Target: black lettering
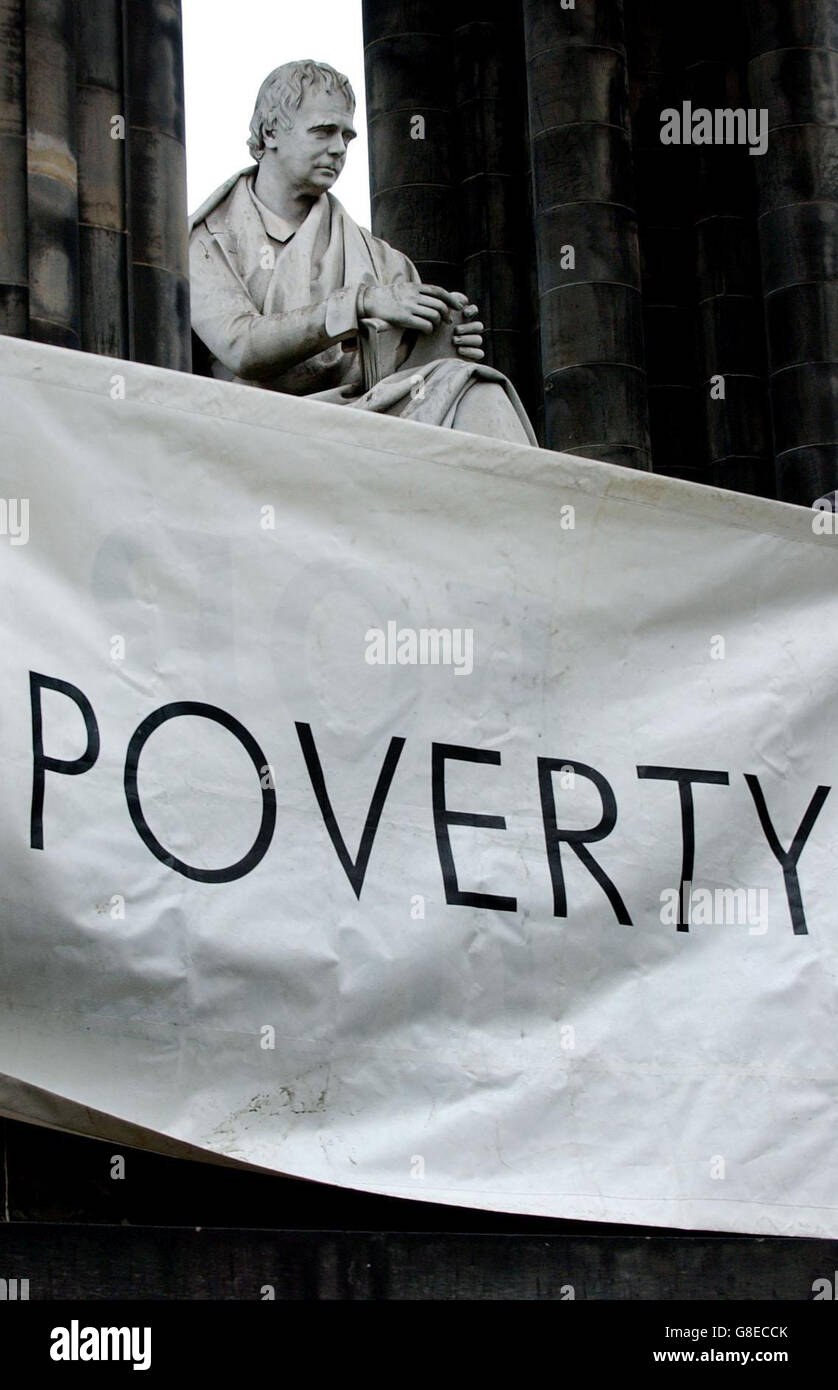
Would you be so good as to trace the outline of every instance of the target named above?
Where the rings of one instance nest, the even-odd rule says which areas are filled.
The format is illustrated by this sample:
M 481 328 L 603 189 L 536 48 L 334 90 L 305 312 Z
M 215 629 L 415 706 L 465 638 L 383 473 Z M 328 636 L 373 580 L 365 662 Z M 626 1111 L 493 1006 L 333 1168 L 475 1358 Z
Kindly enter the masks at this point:
M 516 898 L 460 890 L 450 840 L 449 827 L 453 825 L 506 829 L 505 817 L 451 811 L 447 809 L 445 790 L 445 764 L 448 759 L 484 764 L 501 765 L 500 752 L 453 745 L 432 743 L 432 799 L 435 831 L 446 899 L 446 903 L 512 912 L 518 910 Z
M 677 931 L 689 932 L 689 925 L 685 922 L 684 899 L 684 883 L 692 883 L 695 857 L 695 825 L 692 783 L 701 783 L 719 785 L 729 785 L 729 773 L 722 771 L 711 771 L 661 766 L 637 766 L 637 774 L 639 779 L 670 780 L 678 783 L 681 814 L 683 847 L 681 879 L 679 886 L 679 917 Z
M 590 766 L 568 759 L 538 758 L 539 785 L 548 859 L 554 896 L 554 916 L 562 918 L 567 917 L 567 899 L 561 857 L 560 846 L 563 841 L 568 844 L 606 894 L 620 925 L 632 925 L 628 911 L 616 887 L 585 847 L 589 843 L 600 841 L 610 834 L 617 822 L 617 807 L 613 790 L 603 775 Z M 590 830 L 571 830 L 558 828 L 552 775 L 569 768 L 575 773 L 593 782 L 600 794 L 603 810 L 599 824 Z
M 124 772 L 124 788 L 129 811 L 136 830 L 151 853 L 165 865 L 188 878 L 205 883 L 222 883 L 235 881 L 252 871 L 262 859 L 270 845 L 276 823 L 276 796 L 273 786 L 262 786 L 262 771 L 268 761 L 255 739 L 237 719 L 218 707 L 200 702 L 183 701 L 168 704 L 157 709 L 138 726 L 129 743 Z M 172 719 L 187 716 L 201 717 L 214 721 L 233 734 L 244 747 L 256 769 L 262 796 L 262 818 L 257 836 L 250 850 L 236 864 L 212 870 L 193 867 L 168 852 L 156 838 L 145 820 L 138 793 L 138 766 L 141 753 L 150 735 L 164 723 Z
M 357 858 L 353 861 L 347 849 L 345 841 L 334 814 L 310 725 L 296 721 L 296 728 L 306 765 L 324 821 L 335 850 L 358 900 L 359 901 L 371 852 L 385 801 L 405 742 L 404 738 L 392 737 L 378 778 L 361 837 Z
M 65 681 L 30 672 L 30 694 L 33 747 L 33 780 L 30 823 L 30 844 L 33 849 L 43 850 L 43 812 L 45 788 L 45 775 L 47 771 L 68 775 L 79 775 L 90 770 L 96 762 L 100 749 L 100 739 L 97 721 L 91 703 L 79 688 Z M 57 759 L 44 754 L 43 745 L 41 689 L 48 689 L 64 695 L 75 703 L 84 718 L 87 741 L 85 752 L 79 757 L 71 760 Z
M 783 850 L 769 815 L 758 776 L 745 774 L 745 779 L 754 801 L 762 828 L 773 854 L 781 866 L 794 934 L 803 935 L 808 933 L 797 869 L 797 863 L 831 788 L 823 785 L 817 787 L 788 851 Z

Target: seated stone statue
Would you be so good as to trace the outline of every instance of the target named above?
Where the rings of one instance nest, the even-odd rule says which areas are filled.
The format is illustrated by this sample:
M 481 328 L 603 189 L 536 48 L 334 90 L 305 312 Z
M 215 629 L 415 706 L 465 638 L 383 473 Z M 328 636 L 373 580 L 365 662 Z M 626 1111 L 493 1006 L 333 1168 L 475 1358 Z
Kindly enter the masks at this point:
M 257 164 L 233 176 L 202 205 L 189 224 L 193 330 L 206 350 L 206 370 L 215 377 L 523 443 L 536 444 L 532 427 L 511 382 L 501 373 L 483 364 L 482 326 L 466 295 L 423 283 L 409 258 L 355 223 L 330 191 L 344 166 L 353 128 L 355 97 L 347 79 L 327 65 L 308 60 L 282 65 L 260 87 L 248 144 Z M 364 380 L 360 334 L 376 327 L 397 335 L 400 351 L 381 355 L 393 369 L 373 384 Z

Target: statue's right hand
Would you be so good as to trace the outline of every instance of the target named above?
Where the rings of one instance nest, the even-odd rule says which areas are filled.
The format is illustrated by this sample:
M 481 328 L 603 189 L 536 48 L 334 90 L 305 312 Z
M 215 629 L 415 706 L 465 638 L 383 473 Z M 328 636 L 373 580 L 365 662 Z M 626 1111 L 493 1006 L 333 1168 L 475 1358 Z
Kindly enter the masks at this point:
M 448 321 L 452 309 L 461 310 L 464 296 L 452 294 L 441 287 L 413 282 L 399 282 L 389 285 L 369 285 L 364 291 L 364 311 L 367 316 L 380 318 L 395 326 L 431 333 L 443 320 Z

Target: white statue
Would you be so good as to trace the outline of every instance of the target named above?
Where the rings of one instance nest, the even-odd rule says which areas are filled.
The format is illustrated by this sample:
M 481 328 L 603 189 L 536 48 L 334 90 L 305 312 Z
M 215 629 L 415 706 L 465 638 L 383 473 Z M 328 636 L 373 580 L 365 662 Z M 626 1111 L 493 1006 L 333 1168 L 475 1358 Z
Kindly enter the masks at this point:
M 410 259 L 352 221 L 331 190 L 343 168 L 352 138 L 355 98 L 348 80 L 327 65 L 306 60 L 277 67 L 261 85 L 248 142 L 257 164 L 233 176 L 202 205 L 189 224 L 193 329 L 209 352 L 209 370 L 216 377 L 523 443 L 536 444 L 534 432 L 514 388 L 504 375 L 483 364 L 482 326 L 466 295 L 423 283 Z M 392 347 L 380 354 L 385 376 L 376 371 L 375 325 Z

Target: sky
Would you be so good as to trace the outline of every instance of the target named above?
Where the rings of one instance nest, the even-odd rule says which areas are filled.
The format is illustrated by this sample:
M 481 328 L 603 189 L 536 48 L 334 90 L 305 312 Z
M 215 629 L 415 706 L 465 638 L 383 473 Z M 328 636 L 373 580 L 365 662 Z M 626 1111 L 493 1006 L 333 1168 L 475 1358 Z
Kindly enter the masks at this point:
M 358 137 L 349 148 L 347 162 L 334 191 L 354 219 L 366 227 L 370 226 L 369 186 L 364 83 L 361 0 L 182 0 L 185 56 L 188 195 L 190 213 L 230 175 L 253 163 L 247 145 L 249 125 L 260 84 L 272 69 L 290 60 L 309 58 L 327 62 L 349 77 L 358 101 L 355 120 Z

